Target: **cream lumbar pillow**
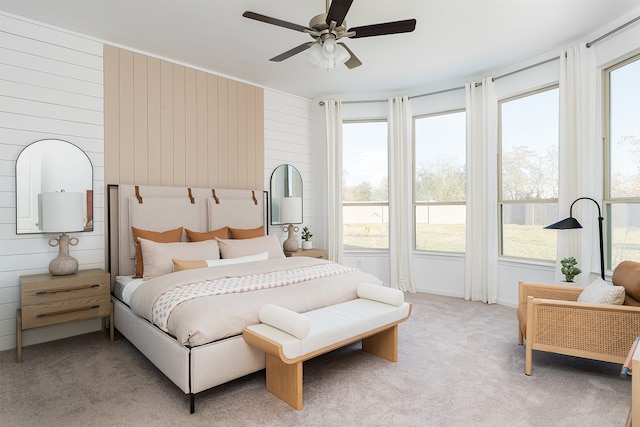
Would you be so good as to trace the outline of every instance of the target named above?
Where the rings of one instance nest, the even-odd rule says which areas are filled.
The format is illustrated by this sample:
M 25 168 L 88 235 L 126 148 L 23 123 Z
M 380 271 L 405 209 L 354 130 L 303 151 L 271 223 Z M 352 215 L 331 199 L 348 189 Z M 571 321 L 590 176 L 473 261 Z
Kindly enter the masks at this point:
M 234 258 L 258 254 L 267 251 L 269 259 L 280 258 L 285 258 L 284 252 L 276 235 L 267 235 L 261 237 L 242 239 L 222 239 L 216 238 L 220 248 L 221 259 Z
M 198 268 L 213 267 L 218 266 L 229 265 L 266 260 L 268 259 L 268 252 L 265 251 L 255 255 L 246 256 L 242 257 L 225 259 L 205 260 L 187 260 L 173 259 L 173 264 L 174 272 L 179 271 Z
M 577 300 L 579 302 L 597 304 L 622 305 L 625 297 L 625 288 L 622 286 L 616 286 L 609 283 L 598 277 L 594 282 L 587 286 L 579 296 Z

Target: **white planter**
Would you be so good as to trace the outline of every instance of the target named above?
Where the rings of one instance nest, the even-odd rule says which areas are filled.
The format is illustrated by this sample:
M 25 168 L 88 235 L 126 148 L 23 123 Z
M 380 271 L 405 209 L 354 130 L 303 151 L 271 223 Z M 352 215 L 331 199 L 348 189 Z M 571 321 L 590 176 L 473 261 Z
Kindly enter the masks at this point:
M 302 244 L 302 249 L 312 249 L 313 245 L 312 246 L 312 241 L 304 241 L 303 239 Z

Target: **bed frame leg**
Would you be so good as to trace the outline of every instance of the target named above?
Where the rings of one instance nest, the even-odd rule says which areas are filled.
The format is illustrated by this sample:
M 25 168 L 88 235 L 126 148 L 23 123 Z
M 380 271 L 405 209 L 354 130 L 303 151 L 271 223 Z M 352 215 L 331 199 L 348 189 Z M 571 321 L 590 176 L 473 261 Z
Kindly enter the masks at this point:
M 193 393 L 189 393 L 190 401 L 190 414 L 193 414 L 195 411 L 195 396 Z

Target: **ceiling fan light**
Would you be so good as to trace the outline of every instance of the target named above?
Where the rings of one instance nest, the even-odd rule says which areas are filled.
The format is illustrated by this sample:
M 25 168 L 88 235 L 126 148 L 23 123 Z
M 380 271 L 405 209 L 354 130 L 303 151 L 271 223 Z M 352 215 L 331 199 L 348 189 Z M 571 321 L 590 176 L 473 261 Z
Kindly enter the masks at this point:
M 321 60 L 324 59 L 322 46 L 318 43 L 316 43 L 309 48 L 306 53 L 307 60 L 312 64 L 318 66 Z
M 338 54 L 338 47 L 339 47 L 334 39 L 330 38 L 329 38 L 324 41 L 322 45 L 322 49 L 323 55 L 327 58 L 335 58 Z

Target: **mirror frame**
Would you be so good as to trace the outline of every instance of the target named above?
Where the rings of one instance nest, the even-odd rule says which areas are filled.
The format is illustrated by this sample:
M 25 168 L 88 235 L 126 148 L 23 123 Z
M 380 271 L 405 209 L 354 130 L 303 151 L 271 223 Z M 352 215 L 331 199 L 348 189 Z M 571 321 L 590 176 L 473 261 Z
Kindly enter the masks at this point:
M 301 208 L 302 212 L 300 218 L 303 218 L 304 207 L 303 188 L 303 180 L 298 170 L 293 165 L 287 164 L 281 164 L 275 168 L 271 175 L 270 182 L 270 190 L 269 194 L 270 206 L 270 221 L 271 225 L 288 225 L 289 223 L 284 223 L 280 221 L 279 208 L 281 197 L 301 197 L 303 205 Z M 301 224 L 301 222 L 295 224 Z
M 94 203 L 93 194 L 94 188 L 94 171 L 92 163 L 86 152 L 76 145 L 68 141 L 54 138 L 48 138 L 32 142 L 23 148 L 16 159 L 15 168 L 16 231 L 16 235 L 35 234 L 44 234 L 43 230 L 35 230 L 41 220 L 41 213 L 37 203 L 38 193 L 25 195 L 23 189 L 24 185 L 32 191 L 31 183 L 34 179 L 31 164 L 21 164 L 21 160 L 26 161 L 31 161 L 30 156 L 34 153 L 38 153 L 37 149 L 47 143 L 64 143 L 72 150 L 76 151 L 76 155 L 85 164 L 81 167 L 88 167 L 87 188 L 69 190 L 83 193 L 84 204 L 86 208 L 86 223 L 83 231 L 93 231 L 94 211 L 93 207 Z M 46 162 L 46 168 L 51 176 L 66 171 L 80 169 L 81 165 L 69 162 L 65 163 L 55 159 L 47 159 L 52 161 Z M 25 203 L 32 215 L 30 221 L 35 221 L 30 232 L 20 227 L 19 210 Z M 65 183 L 55 184 L 48 185 L 52 188 L 65 189 L 70 188 Z M 42 175 L 42 163 L 39 171 Z M 71 179 L 81 179 L 81 177 L 73 177 Z M 28 172 L 30 176 L 24 176 Z M 41 180 L 41 176 L 35 179 Z

